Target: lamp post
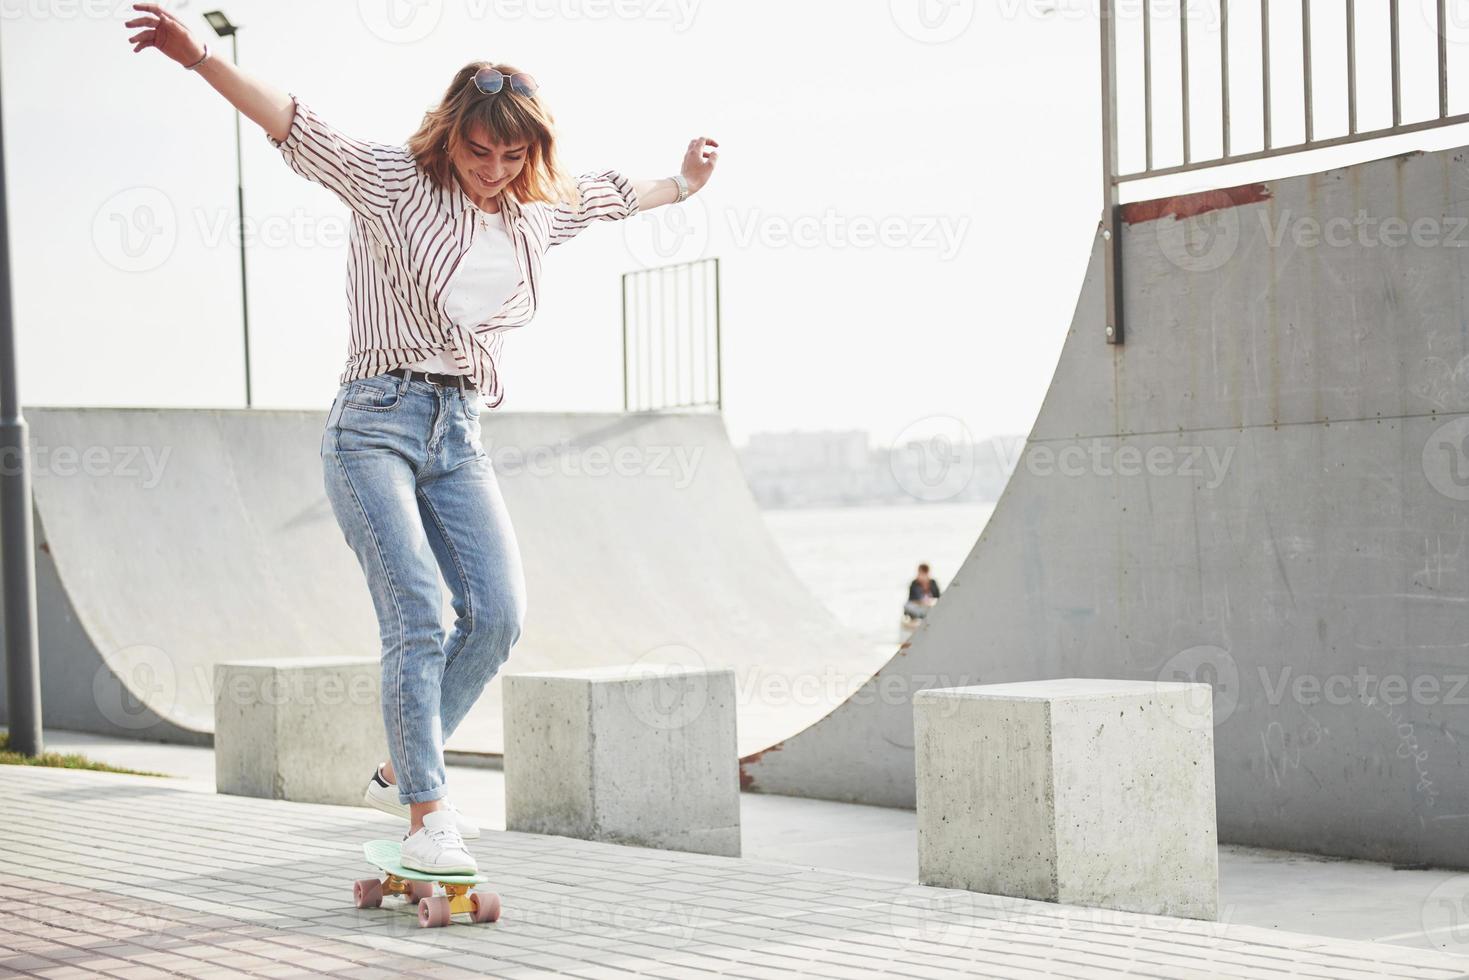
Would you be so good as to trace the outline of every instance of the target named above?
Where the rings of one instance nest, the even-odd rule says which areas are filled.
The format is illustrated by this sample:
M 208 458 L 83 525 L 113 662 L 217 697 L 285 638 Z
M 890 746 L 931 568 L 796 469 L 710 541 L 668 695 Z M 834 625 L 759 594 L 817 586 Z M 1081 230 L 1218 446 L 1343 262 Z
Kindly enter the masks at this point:
M 242 306 L 244 341 L 245 395 L 246 407 L 252 406 L 251 356 L 250 352 L 248 302 L 248 285 L 246 274 L 245 212 L 244 207 L 240 112 L 235 110 L 235 123 L 237 170 L 237 194 Z M 239 66 L 238 35 L 239 25 L 233 25 L 221 10 L 204 12 L 203 16 L 218 37 L 230 39 L 232 47 L 232 61 Z
M 3 557 L 4 639 L 6 666 L 9 749 L 27 756 L 38 756 L 42 750 L 42 730 L 38 643 L 36 629 L 36 599 L 31 494 L 27 455 L 27 427 L 20 408 L 13 316 L 3 143 L 3 126 L 0 126 L 0 553 Z

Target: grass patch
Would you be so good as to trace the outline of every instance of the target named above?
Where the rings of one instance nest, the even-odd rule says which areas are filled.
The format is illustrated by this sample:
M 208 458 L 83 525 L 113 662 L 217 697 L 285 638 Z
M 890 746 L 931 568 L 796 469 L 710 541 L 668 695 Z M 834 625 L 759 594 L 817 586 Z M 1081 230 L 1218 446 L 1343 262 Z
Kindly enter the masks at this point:
M 162 777 L 166 778 L 168 774 L 119 767 L 91 760 L 83 755 L 75 753 L 42 752 L 39 756 L 28 756 L 9 750 L 9 732 L 0 732 L 0 765 L 28 765 Z

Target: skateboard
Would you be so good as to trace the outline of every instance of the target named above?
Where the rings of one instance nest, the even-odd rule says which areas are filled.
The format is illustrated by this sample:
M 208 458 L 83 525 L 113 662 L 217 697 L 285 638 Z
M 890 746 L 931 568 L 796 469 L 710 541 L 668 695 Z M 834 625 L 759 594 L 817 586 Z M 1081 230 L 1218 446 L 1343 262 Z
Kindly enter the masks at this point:
M 367 861 L 387 874 L 385 879 L 370 878 L 357 880 L 352 888 L 357 909 L 381 907 L 384 895 L 401 895 L 410 903 L 416 903 L 420 927 L 438 927 L 448 925 L 454 913 L 468 913 L 474 922 L 495 922 L 501 914 L 501 899 L 490 891 L 475 891 L 472 886 L 489 881 L 485 875 L 455 875 L 431 874 L 405 868 L 401 863 L 401 841 L 373 840 L 363 844 L 363 852 Z M 445 894 L 435 896 L 435 884 L 442 886 Z

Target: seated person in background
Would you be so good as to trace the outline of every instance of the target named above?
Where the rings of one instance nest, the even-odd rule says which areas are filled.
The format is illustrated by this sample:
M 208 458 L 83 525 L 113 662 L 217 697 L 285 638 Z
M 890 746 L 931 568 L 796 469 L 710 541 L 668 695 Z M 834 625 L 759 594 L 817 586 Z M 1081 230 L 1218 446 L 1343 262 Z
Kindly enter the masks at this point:
M 904 604 L 904 615 L 911 620 L 917 620 L 925 618 L 929 609 L 941 595 L 938 583 L 930 577 L 927 563 L 918 565 L 917 576 L 910 584 L 908 601 Z

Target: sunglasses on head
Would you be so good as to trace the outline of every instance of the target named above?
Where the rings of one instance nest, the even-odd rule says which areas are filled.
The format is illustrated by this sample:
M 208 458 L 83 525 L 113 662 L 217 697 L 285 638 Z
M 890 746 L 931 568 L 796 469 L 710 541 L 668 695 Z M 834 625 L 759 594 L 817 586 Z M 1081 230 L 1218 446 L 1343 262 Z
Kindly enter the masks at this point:
M 493 67 L 486 67 L 477 71 L 473 77 L 473 84 L 480 93 L 487 95 L 493 95 L 501 92 L 508 79 L 512 91 L 526 97 L 533 97 L 539 86 L 532 76 L 523 72 L 518 72 L 508 76 Z

